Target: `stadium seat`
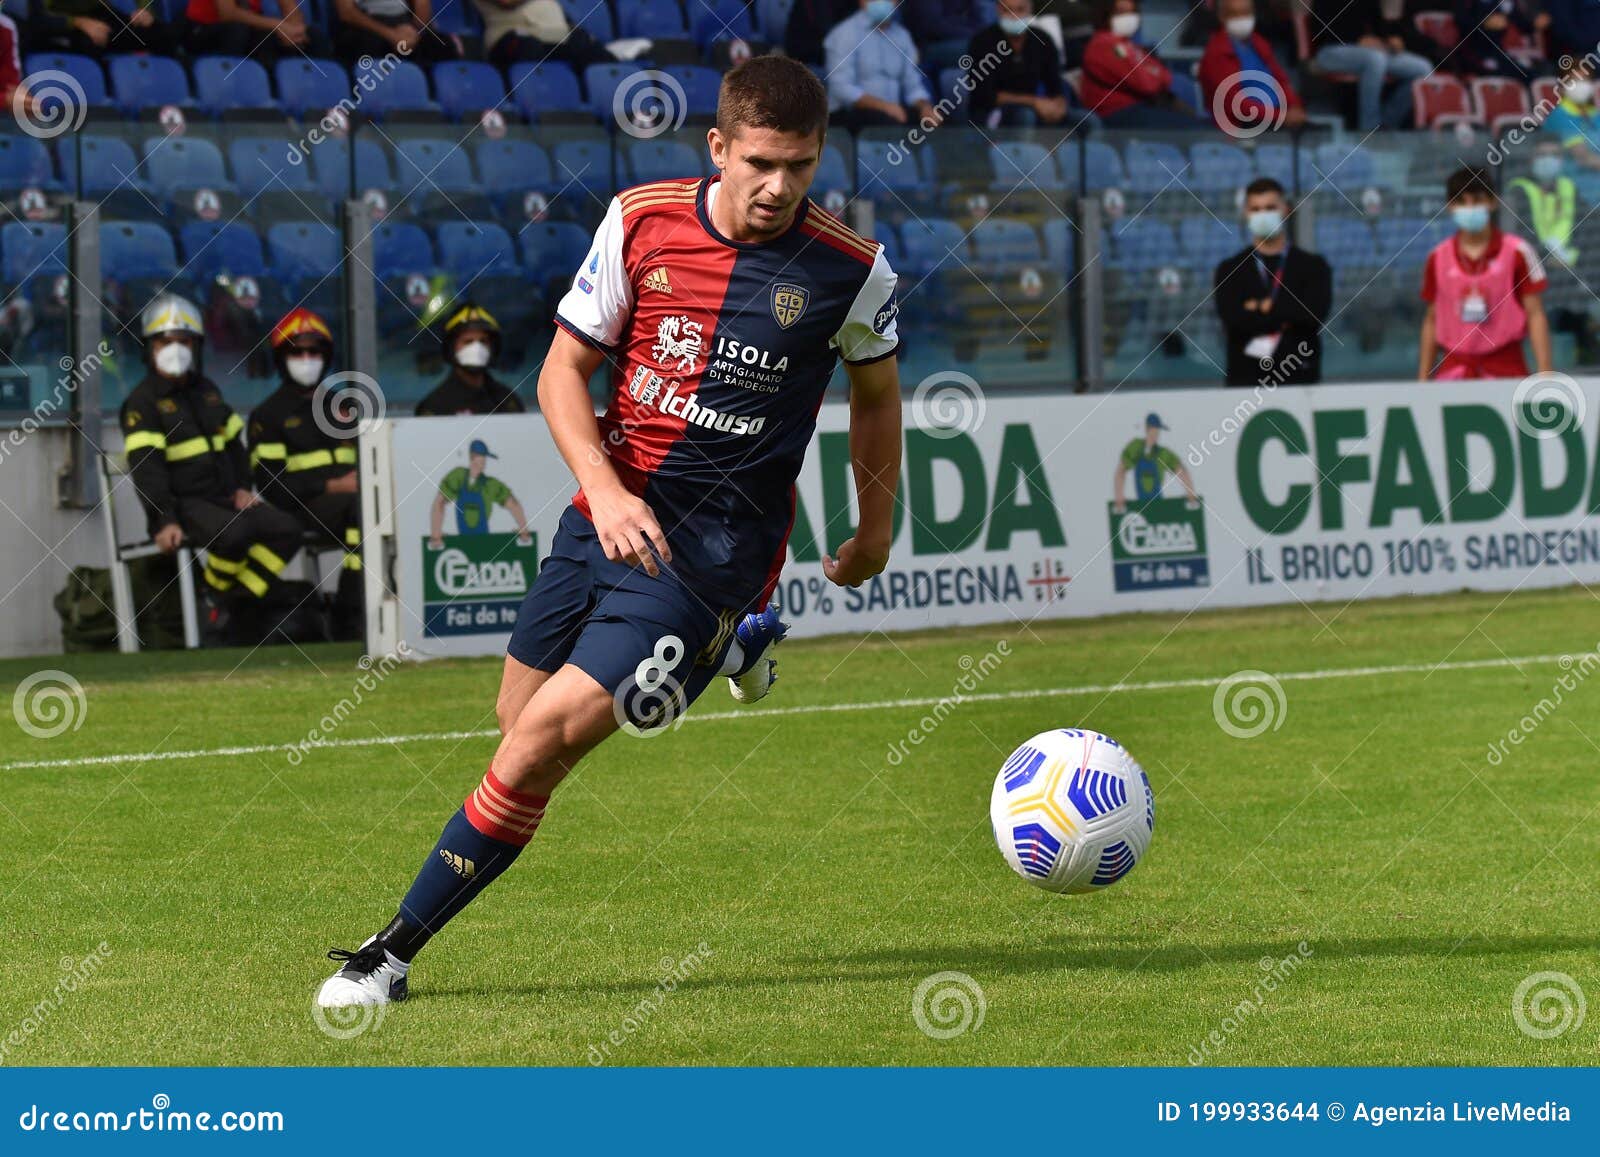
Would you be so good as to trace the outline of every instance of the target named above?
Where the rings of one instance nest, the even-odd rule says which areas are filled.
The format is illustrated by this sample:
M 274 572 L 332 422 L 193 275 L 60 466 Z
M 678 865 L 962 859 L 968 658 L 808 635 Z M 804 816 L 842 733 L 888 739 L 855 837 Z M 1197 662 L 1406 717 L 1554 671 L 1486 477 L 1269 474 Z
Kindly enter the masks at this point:
M 498 69 L 487 63 L 475 61 L 453 61 L 436 64 L 432 70 L 432 78 L 439 105 L 447 115 L 457 119 L 475 116 L 484 110 L 502 107 L 506 100 L 505 84 Z
M 291 142 L 281 137 L 238 137 L 229 142 L 228 159 L 238 192 L 248 198 L 277 189 L 311 192 L 315 189 L 309 162 L 301 153 L 299 163 L 294 163 Z
M 1179 223 L 1179 242 L 1185 264 L 1208 273 L 1225 258 L 1243 248 L 1245 243 L 1237 228 L 1231 228 L 1208 213 L 1197 213 L 1183 218 Z
M 1114 146 L 1105 142 L 1091 139 L 1083 144 L 1083 154 L 1085 173 L 1084 181 L 1086 189 L 1097 190 L 1126 187 L 1127 179 L 1121 156 Z
M 620 35 L 624 37 L 637 37 L 654 40 L 689 37 L 689 31 L 679 0 L 626 0 L 620 7 Z
M 433 246 L 427 234 L 420 226 L 409 223 L 384 221 L 373 230 L 373 249 L 374 273 L 381 279 L 403 276 L 413 273 L 430 271 L 434 265 Z
M 482 187 L 490 196 L 499 197 L 521 193 L 532 188 L 549 188 L 555 184 L 550 159 L 543 148 L 531 141 L 519 138 L 506 138 L 496 141 L 482 141 L 477 145 L 476 162 Z
M 741 0 L 686 0 L 691 35 L 702 51 L 717 41 L 741 39 L 747 41 L 757 39 L 757 33 L 748 8 Z
M 1033 227 L 1026 222 L 997 216 L 991 216 L 977 223 L 973 228 L 971 238 L 976 264 L 981 267 L 1008 269 L 1023 265 L 1041 263 L 1042 251 L 1039 237 Z
M 139 162 L 131 145 L 121 137 L 84 134 L 69 134 L 57 143 L 57 154 L 64 182 L 67 188 L 86 196 L 99 196 L 120 188 L 146 189 L 147 184 L 139 174 Z M 81 150 L 83 160 L 81 189 L 79 185 L 78 154 Z
M 905 148 L 899 141 L 879 138 L 869 138 L 856 140 L 856 161 L 857 185 L 863 196 L 881 196 L 884 190 L 895 190 L 908 193 L 922 189 L 924 178 L 919 165 L 922 150 Z
M 193 66 L 196 94 L 196 107 L 209 114 L 221 115 L 235 111 L 278 110 L 278 104 L 272 94 L 268 76 L 262 65 L 251 59 L 225 56 L 204 56 L 195 60 Z
M 1479 124 L 1468 89 L 1459 79 L 1448 74 L 1436 72 L 1412 82 L 1414 119 L 1417 128 L 1443 128 L 1460 123 Z
M 1519 81 L 1507 78 L 1476 77 L 1471 80 L 1471 93 L 1479 118 L 1484 124 L 1492 126 L 1502 118 L 1519 121 L 1531 113 L 1531 103 L 1528 89 Z
M 648 66 L 632 63 L 589 64 L 583 71 L 583 82 L 590 111 L 605 124 L 610 124 L 613 116 L 613 103 L 617 90 L 628 78 L 636 73 L 648 70 Z
M 440 0 L 432 6 L 431 27 L 441 34 L 468 37 L 481 33 L 482 23 L 475 5 L 469 0 Z M 435 80 L 437 84 L 437 64 L 435 70 Z
M 583 98 L 577 75 L 569 65 L 557 62 L 512 65 L 509 71 L 510 96 L 519 112 L 530 122 L 545 122 L 593 118 Z
M 377 61 L 366 69 L 358 65 L 352 72 L 352 80 L 362 94 L 361 110 L 378 119 L 390 119 L 396 114 L 438 114 L 440 106 L 431 99 L 426 75 L 419 66 L 408 61 L 389 61 L 389 72 L 381 71 Z
M 1055 157 L 1044 145 L 1029 141 L 1007 140 L 997 142 L 990 147 L 989 159 L 995 186 L 1003 189 L 1028 188 L 1057 193 L 1067 187 L 1058 169 Z
M 1435 42 L 1445 53 L 1453 50 L 1459 42 L 1460 36 L 1454 13 L 1447 10 L 1429 10 L 1413 13 L 1413 23 L 1416 30 Z
M 1189 161 L 1176 146 L 1165 142 L 1134 139 L 1127 144 L 1124 157 L 1130 192 L 1154 194 L 1169 189 L 1179 189 L 1186 186 L 1191 175 Z
M 332 226 L 321 222 L 304 221 L 280 223 L 272 226 L 266 236 L 272 267 L 281 275 L 291 280 L 321 279 L 337 269 L 341 260 L 341 244 L 339 234 Z
M 1419 217 L 1380 217 L 1376 224 L 1376 243 L 1378 250 L 1391 269 L 1419 269 L 1427 252 L 1439 242 L 1454 233 L 1453 226 L 1448 217 L 1431 218 Z
M 1179 247 L 1171 226 L 1165 221 L 1149 216 L 1137 216 L 1119 219 L 1111 227 L 1110 232 L 1112 243 L 1109 266 L 1131 272 L 1149 271 L 1178 263 Z
M 152 188 L 164 194 L 169 194 L 174 190 L 204 188 L 233 191 L 234 185 L 228 176 L 223 156 L 215 144 L 203 138 L 168 136 L 145 138 L 145 172 Z
M 129 112 L 172 105 L 185 106 L 192 104 L 187 78 L 181 65 L 172 58 L 146 55 L 114 55 L 107 58 L 113 96 L 117 104 Z
M 0 135 L 0 187 L 12 192 L 27 187 L 52 188 L 57 187 L 53 162 L 48 149 L 41 140 L 27 135 Z
M 274 79 L 280 102 L 286 111 L 298 115 L 308 112 L 323 113 L 344 101 L 353 99 L 350 78 L 343 65 L 333 60 L 310 58 L 295 55 L 279 59 L 274 66 Z
M 844 153 L 835 142 L 830 141 L 824 145 L 813 182 L 813 189 L 822 192 L 837 190 L 847 192 L 853 187 Z
M 91 107 L 108 105 L 112 103 L 109 97 L 104 73 L 99 62 L 92 57 L 70 53 L 31 53 L 26 57 L 23 72 L 30 76 L 43 72 L 61 72 L 69 75 L 83 92 L 86 101 Z
M 397 197 L 422 197 L 435 190 L 466 193 L 478 191 L 478 185 L 472 171 L 470 155 L 459 143 L 444 139 L 411 138 L 395 141 L 395 190 Z
M 1358 143 L 1325 142 L 1316 149 L 1312 161 L 1317 182 L 1325 183 L 1342 190 L 1359 190 L 1373 184 L 1377 178 L 1377 164 L 1370 152 Z M 1302 158 L 1306 155 L 1306 147 L 1302 146 Z
M 897 232 L 889 222 L 883 221 L 876 225 L 873 239 L 881 245 L 887 262 L 897 273 L 907 268 Z M 909 283 L 904 283 L 901 289 L 902 293 L 910 292 L 911 287 Z
M 627 173 L 626 180 L 636 184 L 657 180 L 679 178 L 702 174 L 704 169 L 703 152 L 680 141 L 658 140 L 635 140 L 628 143 L 623 154 Z
M 1190 147 L 1189 187 L 1198 193 L 1217 193 L 1228 192 L 1245 186 L 1254 178 L 1254 168 L 1250 154 L 1236 145 L 1213 141 L 1200 141 Z
M 551 155 L 555 166 L 555 179 L 562 186 L 573 183 L 591 191 L 607 196 L 614 192 L 616 184 L 612 175 L 612 151 L 608 140 L 602 137 L 583 139 L 562 140 L 555 145 Z
M 12 284 L 21 284 L 35 277 L 66 272 L 67 252 L 66 228 L 63 224 L 10 221 L 0 227 L 0 265 L 5 281 Z
M 1348 268 L 1381 265 L 1383 260 L 1380 256 L 1373 230 L 1364 220 L 1324 216 L 1317 218 L 1314 229 L 1314 247 L 1318 252 L 1333 256 L 1333 263 Z
M 900 228 L 901 246 L 908 272 L 920 277 L 925 277 L 941 269 L 952 267 L 958 271 L 969 258 L 965 232 L 954 220 L 931 218 L 913 218 L 903 223 Z
M 1561 83 L 1559 78 L 1554 76 L 1542 76 L 1531 80 L 1530 85 L 1533 100 L 1536 106 L 1546 109 L 1553 109 L 1559 102 L 1561 98 Z
M 1292 195 L 1296 188 L 1295 169 L 1295 148 L 1289 145 L 1271 144 L 1258 144 L 1253 152 L 1257 176 L 1274 179 Z
M 239 222 L 222 222 L 191 221 L 180 229 L 179 236 L 187 273 L 202 283 L 222 273 L 259 278 L 266 276 L 267 270 L 260 239 L 253 229 Z
M 755 0 L 757 32 L 760 38 L 771 44 L 780 44 L 784 42 L 788 19 L 795 0 Z
M 1076 233 L 1072 224 L 1066 218 L 1056 217 L 1045 222 L 1042 228 L 1046 259 L 1053 268 L 1064 275 L 1070 271 L 1074 263 L 1076 247 Z
M 591 238 L 587 230 L 572 222 L 540 222 L 529 225 L 519 233 L 523 264 L 537 277 L 570 279 L 580 266 L 588 252 Z
M 369 136 L 358 136 L 356 140 L 355 161 L 355 190 L 349 187 L 349 143 L 341 139 L 325 140 L 311 149 L 317 187 L 330 197 L 342 200 L 353 192 L 358 196 L 367 189 L 378 189 L 388 194 L 395 185 L 388 159 L 381 145 Z
M 684 91 L 687 115 L 697 117 L 709 117 L 715 114 L 720 87 L 721 75 L 714 69 L 696 65 L 680 65 L 667 67 L 662 70 L 678 82 Z
M 172 278 L 179 269 L 172 236 L 163 226 L 152 222 L 115 221 L 101 223 L 99 231 L 102 266 L 109 276 L 122 280 Z
M 515 247 L 508 233 L 500 225 L 489 222 L 471 222 L 449 221 L 438 226 L 438 261 L 440 266 L 460 279 L 471 280 L 481 276 L 502 274 L 513 275 L 519 271 Z
M 617 38 L 617 32 L 607 0 L 560 0 L 562 7 L 571 23 L 583 28 L 600 41 L 606 42 Z

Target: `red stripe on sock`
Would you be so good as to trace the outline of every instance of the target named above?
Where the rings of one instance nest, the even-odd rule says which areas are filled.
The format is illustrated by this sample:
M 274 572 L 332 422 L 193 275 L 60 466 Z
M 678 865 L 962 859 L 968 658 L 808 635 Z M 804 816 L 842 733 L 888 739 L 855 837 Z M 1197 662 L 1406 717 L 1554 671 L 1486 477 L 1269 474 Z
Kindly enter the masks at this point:
M 474 828 L 487 837 L 521 847 L 529 842 L 540 824 L 550 797 L 520 792 L 507 787 L 496 778 L 491 767 L 478 787 L 467 798 L 464 804 L 465 814 Z

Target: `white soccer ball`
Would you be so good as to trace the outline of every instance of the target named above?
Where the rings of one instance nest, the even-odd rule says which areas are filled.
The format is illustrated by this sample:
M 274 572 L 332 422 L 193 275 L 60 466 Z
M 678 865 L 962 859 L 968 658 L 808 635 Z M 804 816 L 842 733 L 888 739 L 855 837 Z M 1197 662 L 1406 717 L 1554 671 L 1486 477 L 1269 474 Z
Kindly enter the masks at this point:
M 991 818 L 996 841 L 1009 866 L 1031 884 L 1056 893 L 1086 893 L 1106 887 L 1128 874 L 1147 851 L 1153 831 L 1154 798 L 1146 773 L 1117 741 L 1096 731 L 1060 729 L 1037 734 L 1016 749 L 999 770 L 991 796 Z

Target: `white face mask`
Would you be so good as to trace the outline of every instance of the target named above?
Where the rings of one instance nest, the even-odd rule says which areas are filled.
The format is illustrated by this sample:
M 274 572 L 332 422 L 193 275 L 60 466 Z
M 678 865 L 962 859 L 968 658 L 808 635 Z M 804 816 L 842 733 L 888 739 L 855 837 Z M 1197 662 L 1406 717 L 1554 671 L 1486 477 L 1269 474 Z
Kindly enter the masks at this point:
M 285 362 L 286 371 L 291 380 L 303 387 L 313 386 L 321 380 L 325 361 L 321 356 L 310 355 L 287 358 Z
M 1580 104 L 1588 104 L 1592 97 L 1594 92 L 1594 84 L 1588 80 L 1574 80 L 1569 81 L 1566 86 L 1566 90 L 1571 99 Z
M 1130 38 L 1136 34 L 1140 26 L 1140 15 L 1136 13 L 1124 13 L 1111 16 L 1109 24 L 1109 29 L 1115 36 L 1123 38 Z
M 490 360 L 490 346 L 484 341 L 472 341 L 464 344 L 456 352 L 456 358 L 457 364 L 465 368 L 480 369 L 488 365 Z
M 175 341 L 157 350 L 153 359 L 156 370 L 164 376 L 175 378 L 185 376 L 193 366 L 194 354 L 190 347 L 185 342 Z
M 1224 27 L 1228 35 L 1235 40 L 1245 40 L 1252 35 L 1255 25 L 1255 18 L 1251 16 L 1227 19 L 1224 23 Z

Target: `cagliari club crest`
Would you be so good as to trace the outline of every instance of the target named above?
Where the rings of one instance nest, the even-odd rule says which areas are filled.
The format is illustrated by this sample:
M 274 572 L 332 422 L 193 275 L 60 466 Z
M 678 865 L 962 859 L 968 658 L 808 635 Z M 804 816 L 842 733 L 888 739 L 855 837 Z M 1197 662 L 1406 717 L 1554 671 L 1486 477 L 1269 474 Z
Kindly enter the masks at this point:
M 801 317 L 809 302 L 809 289 L 789 282 L 773 286 L 771 305 L 773 314 L 781 328 L 787 329 Z

